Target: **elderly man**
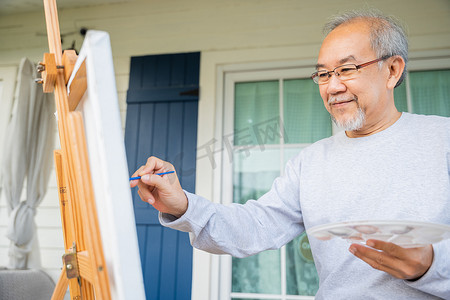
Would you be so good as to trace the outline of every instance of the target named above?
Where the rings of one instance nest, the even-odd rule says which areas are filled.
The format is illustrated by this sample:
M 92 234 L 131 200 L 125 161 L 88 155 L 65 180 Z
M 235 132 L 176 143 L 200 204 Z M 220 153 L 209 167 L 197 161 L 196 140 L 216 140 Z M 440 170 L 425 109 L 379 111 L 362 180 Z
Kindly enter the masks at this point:
M 139 185 L 139 196 L 160 211 L 161 224 L 180 230 L 191 232 L 193 246 L 214 253 L 227 253 L 239 257 L 251 255 L 267 249 L 279 248 L 307 229 L 320 224 L 363 219 L 410 220 L 450 224 L 450 119 L 436 116 L 422 116 L 398 112 L 394 104 L 393 89 L 403 80 L 407 58 L 407 43 L 403 30 L 392 19 L 373 12 L 352 12 L 340 16 L 327 25 L 328 33 L 322 44 L 313 80 L 317 83 L 325 106 L 335 123 L 346 131 L 315 143 L 288 162 L 284 175 L 276 179 L 270 191 L 256 201 L 228 206 L 214 204 L 203 198 L 183 191 L 175 174 L 158 176 L 153 173 L 172 170 L 174 166 L 153 157 L 132 176 L 142 175 L 141 180 L 131 182 L 132 187 Z M 353 244 L 349 247 L 346 241 L 338 238 L 324 242 L 311 238 L 311 246 L 320 280 L 317 299 L 450 299 L 450 245 L 448 241 L 416 248 L 403 248 L 392 243 L 368 239 L 367 245 Z

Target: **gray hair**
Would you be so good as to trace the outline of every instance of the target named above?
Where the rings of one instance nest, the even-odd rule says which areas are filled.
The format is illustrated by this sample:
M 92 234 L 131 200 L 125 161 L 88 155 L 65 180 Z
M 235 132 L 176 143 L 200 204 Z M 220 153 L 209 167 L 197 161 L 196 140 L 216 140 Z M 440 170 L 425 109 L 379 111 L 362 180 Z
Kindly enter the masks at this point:
M 406 65 L 408 61 L 408 43 L 405 32 L 399 21 L 390 16 L 387 16 L 377 10 L 368 10 L 358 11 L 351 11 L 332 17 L 330 21 L 324 26 L 324 33 L 327 35 L 338 26 L 345 23 L 349 23 L 354 21 L 363 20 L 369 22 L 371 34 L 370 37 L 372 49 L 373 49 L 378 58 L 397 55 L 401 56 L 405 62 L 405 68 L 395 87 L 399 86 L 403 81 L 406 75 Z

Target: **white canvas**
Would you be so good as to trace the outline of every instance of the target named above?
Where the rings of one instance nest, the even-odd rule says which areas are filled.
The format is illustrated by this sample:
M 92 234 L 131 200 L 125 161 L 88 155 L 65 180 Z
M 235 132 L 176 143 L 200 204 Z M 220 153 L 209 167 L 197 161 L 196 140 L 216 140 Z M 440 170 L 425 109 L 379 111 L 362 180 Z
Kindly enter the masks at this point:
M 109 274 L 112 299 L 133 300 L 145 299 L 145 293 L 141 268 L 138 244 L 132 200 L 129 184 L 129 178 L 116 88 L 112 55 L 110 45 L 109 35 L 105 32 L 97 31 L 88 31 L 78 58 L 73 75 L 84 60 L 86 60 L 87 90 L 77 108 L 83 115 L 91 173 L 105 258 Z

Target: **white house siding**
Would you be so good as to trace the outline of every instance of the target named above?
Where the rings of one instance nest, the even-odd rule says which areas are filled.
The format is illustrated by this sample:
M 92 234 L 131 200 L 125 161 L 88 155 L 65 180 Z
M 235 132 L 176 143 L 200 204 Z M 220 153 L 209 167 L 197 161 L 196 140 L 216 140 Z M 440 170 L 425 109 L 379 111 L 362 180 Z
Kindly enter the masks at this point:
M 277 62 L 281 64 L 292 62 L 298 65 L 314 64 L 322 38 L 322 26 L 330 15 L 350 9 L 372 7 L 396 16 L 405 23 L 409 34 L 411 57 L 436 56 L 450 56 L 450 2 L 446 0 L 378 0 L 374 1 L 360 0 L 337 1 L 333 0 L 311 1 L 297 0 L 153 0 L 149 1 L 131 1 L 105 6 L 94 6 L 59 10 L 60 30 L 62 34 L 75 31 L 82 27 L 106 31 L 110 33 L 116 76 L 116 80 L 123 125 L 125 119 L 130 57 L 141 55 L 202 51 L 201 59 L 198 146 L 203 145 L 217 136 L 215 116 L 221 116 L 221 107 L 215 104 L 221 96 L 221 76 L 229 67 L 241 64 Z M 43 10 L 31 13 L 0 16 L 0 66 L 18 66 L 22 57 L 27 57 L 36 62 L 42 59 L 43 53 L 48 51 Z M 61 268 L 61 255 L 64 253 L 55 176 L 53 172 L 45 199 L 38 209 L 36 219 L 43 268 L 56 280 Z M 219 290 L 217 257 L 195 250 L 194 255 L 193 288 L 192 299 L 215 299 Z M 204 159 L 197 162 L 197 193 L 220 203 L 217 174 L 208 160 Z M 5 202 L 0 200 L 0 265 L 7 265 L 8 240 L 4 237 L 7 217 Z M 75 38 L 78 50 L 82 42 L 80 35 L 71 35 L 64 38 L 63 49 L 69 47 Z

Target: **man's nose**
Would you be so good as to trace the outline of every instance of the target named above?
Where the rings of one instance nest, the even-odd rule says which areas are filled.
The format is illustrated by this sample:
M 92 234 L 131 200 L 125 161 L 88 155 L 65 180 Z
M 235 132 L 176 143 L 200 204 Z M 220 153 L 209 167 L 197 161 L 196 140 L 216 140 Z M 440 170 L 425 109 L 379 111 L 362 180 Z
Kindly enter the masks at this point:
M 330 94 L 335 94 L 340 92 L 344 92 L 346 90 L 346 86 L 345 85 L 339 78 L 339 77 L 335 75 L 337 74 L 331 73 L 331 77 L 329 79 L 327 86 L 327 93 Z

